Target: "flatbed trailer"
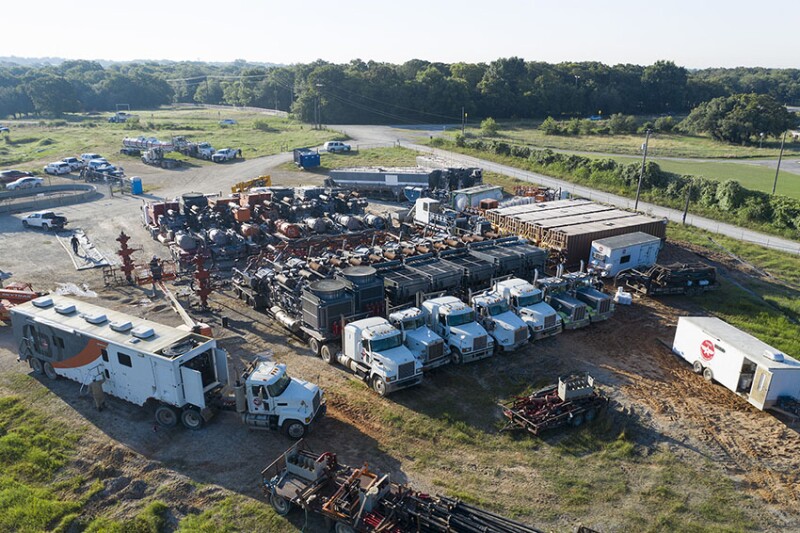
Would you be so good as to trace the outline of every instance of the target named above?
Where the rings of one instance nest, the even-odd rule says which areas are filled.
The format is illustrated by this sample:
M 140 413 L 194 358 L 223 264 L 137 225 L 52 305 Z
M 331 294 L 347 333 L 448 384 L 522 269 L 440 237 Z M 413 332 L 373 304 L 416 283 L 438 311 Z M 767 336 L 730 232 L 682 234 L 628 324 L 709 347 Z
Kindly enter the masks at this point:
M 522 396 L 500 404 L 504 415 L 509 420 L 503 430 L 524 429 L 536 436 L 545 431 L 568 425 L 577 427 L 586 422 L 590 422 L 608 406 L 608 399 L 594 384 L 594 379 L 587 374 L 572 374 L 558 378 L 558 383 L 543 388 L 527 396 Z
M 699 295 L 708 291 L 717 290 L 720 286 L 716 276 L 716 268 L 700 263 L 683 264 L 677 263 L 669 265 L 663 265 L 657 264 L 645 271 L 632 270 L 621 273 L 618 277 L 618 282 L 624 281 L 626 287 L 646 296 L 681 295 Z
M 440 533 L 539 533 L 536 529 L 447 497 L 420 493 L 406 486 L 391 482 L 388 476 L 371 471 L 367 466 L 356 468 L 339 463 L 335 454 L 330 452 L 319 454 L 312 452 L 304 440 L 300 440 L 262 471 L 261 489 L 275 510 L 281 516 L 288 515 L 294 506 L 306 512 L 319 515 L 334 526 L 335 533 L 400 533 L 409 532 Z

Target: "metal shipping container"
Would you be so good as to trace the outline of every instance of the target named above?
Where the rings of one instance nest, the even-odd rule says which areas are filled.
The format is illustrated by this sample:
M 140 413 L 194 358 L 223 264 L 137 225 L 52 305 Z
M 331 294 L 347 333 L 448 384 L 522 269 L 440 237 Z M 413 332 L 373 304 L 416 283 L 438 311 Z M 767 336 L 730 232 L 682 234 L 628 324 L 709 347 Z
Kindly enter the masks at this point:
M 656 262 L 662 243 L 660 238 L 641 232 L 635 232 L 593 241 L 588 262 L 589 266 L 593 269 L 602 277 L 613 277 L 623 270 L 646 268 L 653 266 Z

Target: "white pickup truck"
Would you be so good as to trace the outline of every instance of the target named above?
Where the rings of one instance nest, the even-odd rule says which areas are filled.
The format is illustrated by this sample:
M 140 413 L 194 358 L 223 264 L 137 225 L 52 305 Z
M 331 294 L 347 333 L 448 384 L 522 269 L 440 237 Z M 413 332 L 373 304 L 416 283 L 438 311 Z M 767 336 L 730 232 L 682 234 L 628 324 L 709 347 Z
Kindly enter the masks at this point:
M 22 224 L 25 228 L 32 227 L 38 227 L 45 230 L 54 229 L 62 229 L 68 224 L 66 217 L 63 216 L 52 211 L 41 211 L 25 216 L 22 220 Z
M 218 163 L 234 160 L 240 152 L 239 150 L 230 148 L 225 148 L 215 152 L 211 157 L 211 161 Z

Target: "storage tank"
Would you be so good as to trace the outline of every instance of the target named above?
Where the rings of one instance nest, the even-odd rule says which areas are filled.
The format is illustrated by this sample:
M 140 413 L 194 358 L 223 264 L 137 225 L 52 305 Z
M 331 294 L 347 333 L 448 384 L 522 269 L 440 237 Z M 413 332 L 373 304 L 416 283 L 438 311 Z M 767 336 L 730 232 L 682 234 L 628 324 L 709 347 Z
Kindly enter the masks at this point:
M 463 211 L 467 208 L 472 207 L 478 207 L 482 200 L 490 199 L 500 201 L 503 197 L 502 187 L 490 185 L 479 185 L 477 186 L 454 191 L 451 195 L 451 206 L 458 211 Z

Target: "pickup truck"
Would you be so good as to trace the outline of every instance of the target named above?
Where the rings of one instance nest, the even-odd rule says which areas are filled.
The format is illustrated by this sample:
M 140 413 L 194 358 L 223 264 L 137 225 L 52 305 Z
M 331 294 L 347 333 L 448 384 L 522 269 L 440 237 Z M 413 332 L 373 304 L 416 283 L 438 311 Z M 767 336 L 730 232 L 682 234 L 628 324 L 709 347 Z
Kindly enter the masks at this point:
M 67 218 L 52 211 L 41 211 L 25 216 L 22 220 L 22 224 L 24 228 L 33 227 L 39 227 L 45 230 L 54 229 L 63 229 L 68 223 Z
M 227 161 L 234 160 L 239 152 L 240 151 L 235 149 L 229 148 L 225 148 L 215 152 L 211 157 L 211 160 L 214 162 L 219 163 Z

